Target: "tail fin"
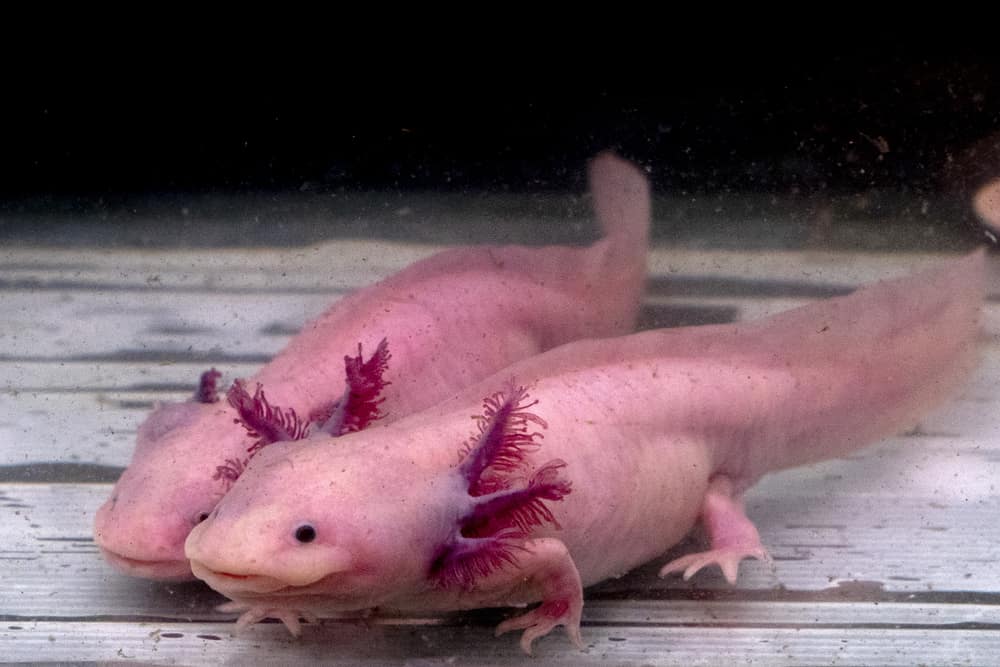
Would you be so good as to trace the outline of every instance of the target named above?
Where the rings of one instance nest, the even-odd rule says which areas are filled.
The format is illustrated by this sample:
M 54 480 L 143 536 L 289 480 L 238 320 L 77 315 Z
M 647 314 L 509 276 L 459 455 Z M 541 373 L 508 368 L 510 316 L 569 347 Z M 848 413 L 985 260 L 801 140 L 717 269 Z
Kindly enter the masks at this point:
M 568 246 L 531 247 L 512 245 L 483 249 L 484 263 L 515 274 L 535 290 L 533 299 L 523 307 L 535 329 L 530 335 L 545 349 L 584 337 L 604 337 L 629 333 L 634 329 L 646 275 L 646 260 L 650 221 L 650 189 L 644 173 L 638 167 L 610 153 L 601 153 L 589 165 L 590 189 L 596 216 L 606 235 L 588 247 Z
M 590 191 L 592 195 L 595 214 L 605 236 L 609 242 L 605 262 L 617 266 L 645 265 L 651 216 L 650 188 L 647 177 L 639 167 L 606 150 L 590 160 L 588 171 Z
M 1000 178 L 996 178 L 980 188 L 975 194 L 973 200 L 973 208 L 980 221 L 989 227 L 994 236 L 994 243 L 996 243 L 995 235 L 1000 233 Z
M 650 187 L 646 175 L 640 167 L 606 150 L 593 158 L 589 164 L 589 185 L 595 214 L 605 237 L 595 245 L 595 274 L 600 276 L 606 290 L 637 302 L 631 318 L 633 322 L 638 309 L 638 297 L 642 292 L 646 274 L 646 260 L 651 219 Z

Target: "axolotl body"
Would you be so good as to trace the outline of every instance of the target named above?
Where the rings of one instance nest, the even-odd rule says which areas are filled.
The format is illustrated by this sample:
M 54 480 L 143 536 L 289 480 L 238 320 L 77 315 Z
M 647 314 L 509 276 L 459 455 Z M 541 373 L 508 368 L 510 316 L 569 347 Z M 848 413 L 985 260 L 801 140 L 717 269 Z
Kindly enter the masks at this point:
M 614 339 L 574 342 L 516 364 L 432 408 L 398 421 L 346 436 L 333 446 L 322 437 L 295 444 L 278 443 L 262 453 L 209 517 L 190 534 L 185 549 L 196 575 L 234 601 L 227 608 L 245 611 L 241 625 L 272 615 L 297 632 L 299 618 L 380 610 L 448 610 L 542 603 L 500 624 L 497 633 L 523 628 L 522 647 L 530 652 L 532 642 L 561 623 L 578 644 L 583 587 L 623 573 L 666 552 L 700 520 L 709 536 L 710 549 L 667 563 L 661 573 L 682 572 L 688 577 L 707 565 L 719 565 L 731 582 L 743 557 L 767 557 L 756 529 L 743 512 L 741 494 L 766 472 L 840 456 L 915 423 L 924 412 L 949 396 L 973 365 L 984 260 L 979 252 L 932 270 L 862 288 L 856 292 L 752 322 L 650 331 Z
M 241 420 L 236 405 L 289 418 L 274 431 L 306 431 L 301 426 L 312 414 L 330 412 L 345 393 L 345 355 L 382 353 L 374 362 L 385 361 L 377 408 L 384 423 L 438 403 L 454 392 L 517 361 L 577 338 L 623 334 L 633 329 L 644 282 L 651 196 L 643 170 L 607 152 L 590 163 L 591 200 L 604 237 L 589 247 L 484 246 L 452 249 L 422 260 L 374 285 L 342 298 L 316 320 L 308 324 L 277 357 L 230 393 L 230 401 L 210 402 L 212 391 L 201 391 L 203 400 L 165 405 L 154 411 L 139 428 L 134 456 L 95 519 L 95 538 L 107 560 L 127 574 L 160 579 L 193 578 L 182 547 L 190 529 L 211 512 L 260 439 L 233 421 Z

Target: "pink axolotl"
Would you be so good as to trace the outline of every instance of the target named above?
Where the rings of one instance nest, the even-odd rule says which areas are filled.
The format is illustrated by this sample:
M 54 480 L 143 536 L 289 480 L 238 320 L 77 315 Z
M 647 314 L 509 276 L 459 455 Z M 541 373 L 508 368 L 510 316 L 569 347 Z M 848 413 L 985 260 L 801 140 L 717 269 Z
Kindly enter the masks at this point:
M 997 236 L 1000 232 L 1000 178 L 996 178 L 982 186 L 975 194 L 973 198 L 973 208 L 976 215 L 991 231 L 993 243 L 997 243 Z
M 168 580 L 193 579 L 183 546 L 190 529 L 209 514 L 248 459 L 247 451 L 260 443 L 252 412 L 279 417 L 275 424 L 298 437 L 307 434 L 303 424 L 310 416 L 335 411 L 346 390 L 344 356 L 359 349 L 356 363 L 386 340 L 391 351 L 380 382 L 377 410 L 386 422 L 434 405 L 455 392 L 517 361 L 574 339 L 618 335 L 633 330 L 644 281 L 651 198 L 644 172 L 612 154 L 602 154 L 591 161 L 589 176 L 594 209 L 605 236 L 589 247 L 482 246 L 447 250 L 342 299 L 298 334 L 281 354 L 229 394 L 229 401 L 212 402 L 217 375 L 206 373 L 198 400 L 160 407 L 140 426 L 134 458 L 94 520 L 96 540 L 106 558 L 126 574 Z
M 192 530 L 185 547 L 195 574 L 231 600 L 228 610 L 246 610 L 239 625 L 277 616 L 296 634 L 300 617 L 370 611 L 447 610 L 542 603 L 532 610 L 500 623 L 498 633 L 523 628 L 523 649 L 561 623 L 578 645 L 583 586 L 623 573 L 666 552 L 700 520 L 710 538 L 710 550 L 670 561 L 660 573 L 682 572 L 688 577 L 708 565 L 719 565 L 732 583 L 743 557 L 767 558 L 756 530 L 742 509 L 741 494 L 767 472 L 843 455 L 912 424 L 928 409 L 945 399 L 972 368 L 983 287 L 983 252 L 978 252 L 938 268 L 753 322 L 649 331 L 615 339 L 578 341 L 522 361 L 421 413 L 343 437 L 334 448 L 321 436 L 298 443 L 278 443 L 261 452 L 207 520 Z

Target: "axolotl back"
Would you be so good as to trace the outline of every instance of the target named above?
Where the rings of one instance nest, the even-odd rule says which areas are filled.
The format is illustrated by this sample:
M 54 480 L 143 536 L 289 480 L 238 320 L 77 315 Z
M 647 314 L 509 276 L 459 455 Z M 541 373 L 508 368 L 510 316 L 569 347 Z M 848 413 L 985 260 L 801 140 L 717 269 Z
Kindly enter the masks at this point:
M 665 552 L 701 520 L 710 538 L 710 550 L 669 562 L 661 571 L 691 574 L 708 565 L 719 565 L 731 580 L 743 557 L 767 557 L 754 527 L 742 510 L 741 493 L 767 472 L 845 454 L 909 425 L 951 393 L 973 365 L 984 256 L 978 252 L 945 266 L 754 322 L 647 332 L 616 339 L 575 342 L 516 364 L 442 404 L 405 419 L 333 441 L 319 438 L 295 445 L 277 444 L 261 455 L 185 545 L 195 574 L 235 601 L 230 608 L 246 610 L 241 625 L 274 615 L 297 631 L 300 616 L 382 610 L 423 610 L 542 604 L 499 625 L 498 632 L 523 628 L 522 647 L 561 623 L 578 644 L 583 587 L 627 571 Z

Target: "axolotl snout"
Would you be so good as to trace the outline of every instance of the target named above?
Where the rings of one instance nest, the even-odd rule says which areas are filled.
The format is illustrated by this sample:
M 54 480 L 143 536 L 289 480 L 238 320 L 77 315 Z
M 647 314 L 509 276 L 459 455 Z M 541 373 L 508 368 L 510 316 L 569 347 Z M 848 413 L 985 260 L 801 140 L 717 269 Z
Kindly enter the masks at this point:
M 623 573 L 666 552 L 700 520 L 710 538 L 709 550 L 667 563 L 661 573 L 682 572 L 688 577 L 707 565 L 718 565 L 732 581 L 743 557 L 767 557 L 756 529 L 741 509 L 743 491 L 769 471 L 840 456 L 915 423 L 924 412 L 949 396 L 973 365 L 984 258 L 979 252 L 929 271 L 865 287 L 853 293 L 752 322 L 645 332 L 616 339 L 577 341 L 516 364 L 426 411 L 331 442 L 327 437 L 274 445 L 261 454 L 208 518 L 191 532 L 185 547 L 195 574 L 232 600 L 229 609 L 244 611 L 242 626 L 268 616 L 281 618 L 296 633 L 300 617 L 380 611 L 439 610 L 541 604 L 500 624 L 498 633 L 523 628 L 522 648 L 560 624 L 579 645 L 582 587 Z
M 193 578 L 182 546 L 189 531 L 213 509 L 259 439 L 233 421 L 240 417 L 232 404 L 246 404 L 253 410 L 290 416 L 283 430 L 304 433 L 289 411 L 304 419 L 316 413 L 330 412 L 345 393 L 345 356 L 374 354 L 385 340 L 389 349 L 377 408 L 384 423 L 427 407 L 512 363 L 576 338 L 625 334 L 633 329 L 645 278 L 650 209 L 649 185 L 643 170 L 607 152 L 592 160 L 589 173 L 593 207 L 604 237 L 588 247 L 487 246 L 451 249 L 421 261 L 374 285 L 343 298 L 300 332 L 280 354 L 246 382 L 242 396 L 212 403 L 193 401 L 166 405 L 153 412 L 139 430 L 134 457 L 95 518 L 95 538 L 107 560 L 128 574 L 159 579 Z M 259 385 L 270 403 L 254 399 Z

